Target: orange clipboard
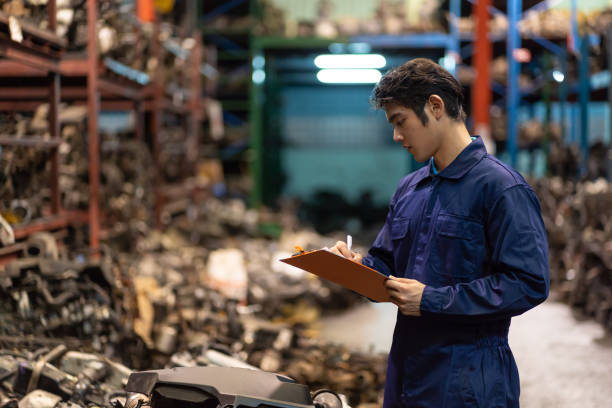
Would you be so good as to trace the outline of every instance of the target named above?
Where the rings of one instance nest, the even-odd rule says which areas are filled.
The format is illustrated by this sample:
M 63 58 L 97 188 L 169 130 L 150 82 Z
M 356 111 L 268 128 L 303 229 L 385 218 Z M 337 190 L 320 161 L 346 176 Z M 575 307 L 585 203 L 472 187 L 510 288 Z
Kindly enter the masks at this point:
M 375 301 L 382 302 L 391 302 L 384 284 L 387 277 L 379 272 L 373 269 L 333 253 L 327 250 L 322 249 L 304 253 L 280 260 L 282 262 L 299 268 L 352 290 Z

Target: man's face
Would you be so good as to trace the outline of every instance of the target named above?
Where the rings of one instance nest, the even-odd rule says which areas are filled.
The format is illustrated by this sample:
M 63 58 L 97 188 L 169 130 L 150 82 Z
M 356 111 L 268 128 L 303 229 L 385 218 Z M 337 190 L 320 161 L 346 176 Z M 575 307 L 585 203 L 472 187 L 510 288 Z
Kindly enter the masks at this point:
M 425 107 L 425 113 L 429 119 L 427 125 L 423 125 L 421 121 L 412 109 L 406 107 L 395 103 L 389 103 L 384 106 L 387 119 L 394 127 L 393 136 L 394 141 L 402 144 L 402 146 L 412 154 L 417 162 L 423 162 L 429 159 L 437 151 L 439 143 L 436 133 L 432 131 L 431 125 L 433 118 L 428 112 L 427 103 Z

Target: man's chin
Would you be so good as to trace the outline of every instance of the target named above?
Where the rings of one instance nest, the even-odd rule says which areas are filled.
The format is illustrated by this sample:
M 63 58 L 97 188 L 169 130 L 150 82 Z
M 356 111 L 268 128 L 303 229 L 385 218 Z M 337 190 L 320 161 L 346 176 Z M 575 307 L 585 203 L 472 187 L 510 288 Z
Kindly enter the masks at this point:
M 416 155 L 412 153 L 410 153 L 413 157 L 416 162 L 418 163 L 422 163 L 426 162 L 431 158 L 429 157 L 423 157 Z

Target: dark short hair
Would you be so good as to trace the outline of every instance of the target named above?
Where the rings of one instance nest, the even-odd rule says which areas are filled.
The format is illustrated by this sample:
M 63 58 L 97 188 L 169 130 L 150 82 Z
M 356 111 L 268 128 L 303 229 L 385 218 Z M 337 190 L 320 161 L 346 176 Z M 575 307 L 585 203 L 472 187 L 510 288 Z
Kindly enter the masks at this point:
M 433 61 L 423 58 L 418 58 L 409 61 L 400 66 L 393 68 L 384 75 L 374 89 L 371 98 L 371 102 L 376 109 L 384 108 L 388 103 L 395 103 L 412 109 L 424 125 L 428 123 L 424 110 L 425 104 L 432 94 L 438 95 L 444 102 L 446 113 L 453 119 L 464 122 L 466 116 L 462 106 L 463 100 L 462 86 L 449 72 Z

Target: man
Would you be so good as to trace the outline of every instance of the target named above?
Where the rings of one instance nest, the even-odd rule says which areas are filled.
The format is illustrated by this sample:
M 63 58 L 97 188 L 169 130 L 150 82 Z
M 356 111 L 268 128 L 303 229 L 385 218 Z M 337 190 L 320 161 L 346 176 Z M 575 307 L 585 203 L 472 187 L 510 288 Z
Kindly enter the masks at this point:
M 481 139 L 470 136 L 464 124 L 462 88 L 454 77 L 434 62 L 424 59 L 415 59 L 388 72 L 373 91 L 373 105 L 385 110 L 388 121 L 394 125 L 394 138 L 420 162 L 430 160 L 429 164 L 403 178 L 392 198 L 385 223 L 366 257 L 348 251 L 345 242 L 338 242 L 332 250 L 389 276 L 385 284 L 393 303 L 398 306 L 398 315 L 389 357 L 385 390 L 384 407 L 518 407 L 520 390 L 518 371 L 507 340 L 511 317 L 520 314 L 546 300 L 549 291 L 548 245 L 538 200 L 532 189 L 516 171 L 488 154 Z

